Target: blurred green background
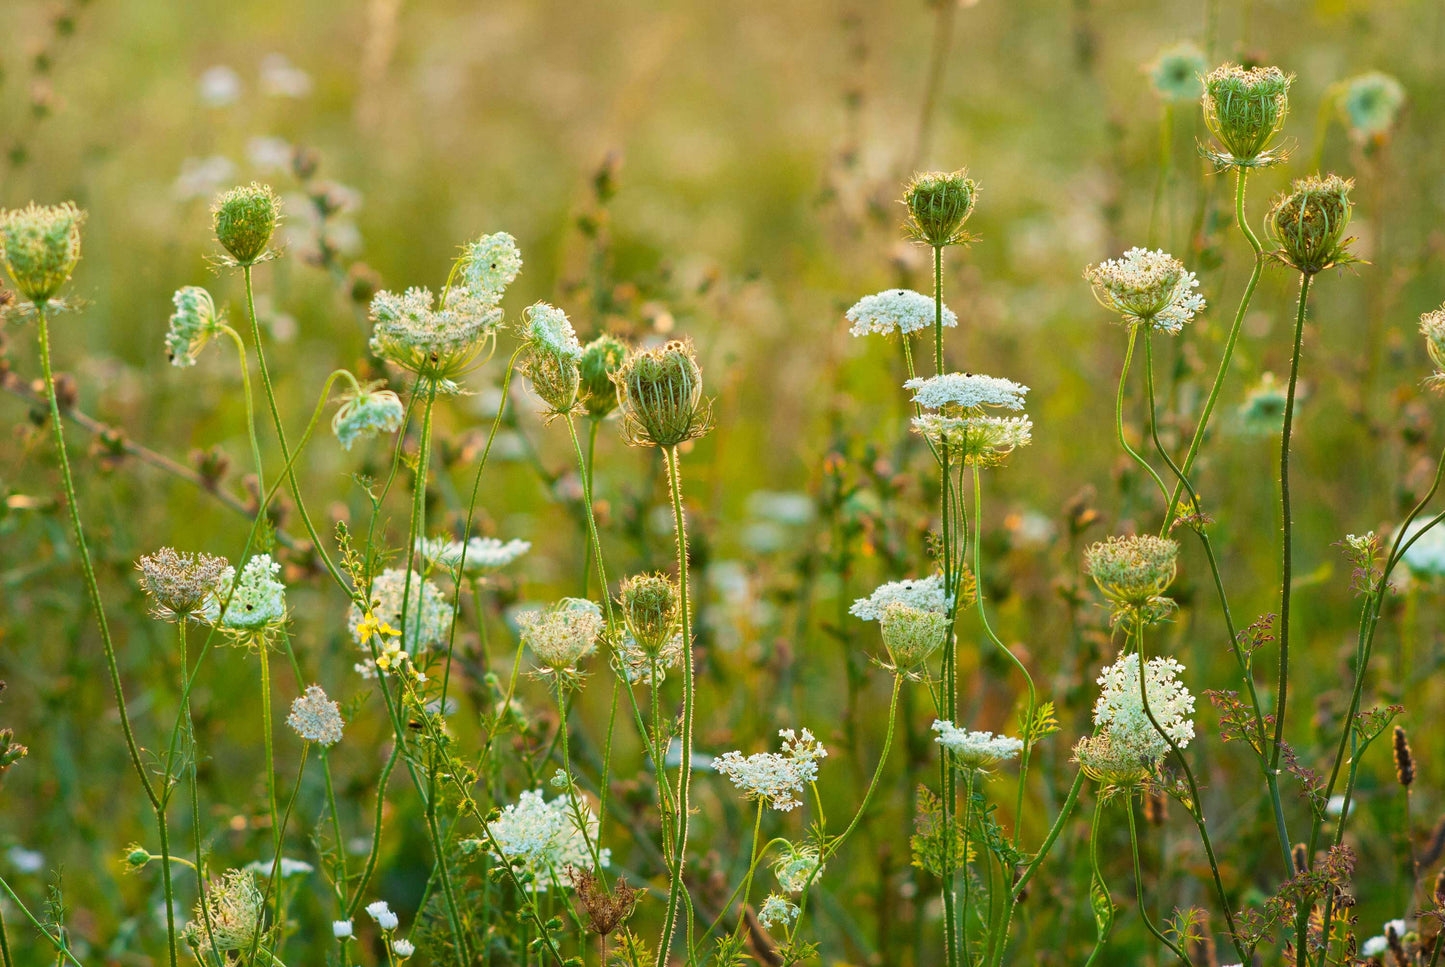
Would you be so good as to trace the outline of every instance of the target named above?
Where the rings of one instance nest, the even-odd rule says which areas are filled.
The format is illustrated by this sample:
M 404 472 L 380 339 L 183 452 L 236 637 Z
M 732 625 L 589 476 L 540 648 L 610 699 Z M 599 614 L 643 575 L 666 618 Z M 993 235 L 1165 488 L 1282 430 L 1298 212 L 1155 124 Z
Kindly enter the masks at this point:
M 216 344 L 192 370 L 168 366 L 162 340 L 176 287 L 204 284 L 243 321 L 239 277 L 213 268 L 208 206 L 216 191 L 254 178 L 286 198 L 285 258 L 257 270 L 269 357 L 292 432 L 299 434 L 327 372 L 342 365 L 367 373 L 365 300 L 374 287 L 440 286 L 459 244 L 484 232 L 512 232 L 527 263 L 505 302 L 511 319 L 538 298 L 563 306 L 582 334 L 689 335 L 698 343 L 718 424 L 684 459 L 702 609 L 700 751 L 770 748 L 778 727 L 810 726 L 834 750 L 822 773 L 830 818 L 850 815 L 880 748 L 888 681 L 867 663 L 880 644 L 845 608 L 881 581 L 921 572 L 932 497 L 926 455 L 908 436 L 898 345 L 849 337 L 842 312 L 861 295 L 896 285 L 928 288 L 927 252 L 902 240 L 898 196 L 913 169 L 966 167 L 982 186 L 971 247 L 950 254 L 944 296 L 962 322 L 948 337 L 952 365 L 1026 382 L 1035 443 L 986 477 L 983 587 L 1005 640 L 1016 643 L 1061 714 L 1024 821 L 1036 840 L 1071 777 L 1069 747 L 1088 727 L 1093 675 L 1114 646 L 1078 566 L 1082 544 L 1156 521 L 1155 497 L 1118 451 L 1111 412 L 1124 339 L 1081 281 L 1083 266 L 1152 241 L 1197 270 L 1210 309 L 1178 339 L 1157 338 L 1168 442 L 1187 442 L 1250 263 L 1232 216 L 1230 179 L 1210 173 L 1195 148 L 1206 136 L 1196 101 L 1165 105 L 1145 70 L 1165 47 L 1189 40 L 1216 62 L 1274 63 L 1292 72 L 1289 163 L 1251 177 L 1248 212 L 1257 229 L 1269 197 L 1313 164 L 1356 178 L 1355 250 L 1371 264 L 1325 276 L 1313 290 L 1296 435 L 1297 674 L 1289 738 L 1319 768 L 1339 714 L 1358 608 L 1336 542 L 1348 532 L 1386 531 L 1428 483 L 1441 439 L 1417 317 L 1445 298 L 1442 5 L 1426 0 L 1142 2 L 983 0 L 973 4 L 464 2 L 384 0 L 217 3 L 8 1 L 0 12 L 0 207 L 73 199 L 89 212 L 83 261 L 70 290 L 84 306 L 54 325 L 57 367 L 74 377 L 77 406 L 113 432 L 68 427 L 141 743 L 154 747 L 175 709 L 177 664 L 169 629 L 146 618 L 131 562 L 163 544 L 236 556 L 247 520 L 201 489 L 121 452 L 123 438 L 190 466 L 214 447 L 230 458 L 217 487 L 243 504 L 249 462 L 235 353 Z M 138 965 L 161 947 L 154 876 L 122 877 L 122 848 L 148 835 L 68 538 L 49 436 L 33 405 L 34 325 L 11 319 L 3 332 L 0 461 L 0 719 L 31 751 L 0 785 L 0 869 L 33 902 L 61 870 L 69 926 L 84 948 Z M 1277 607 L 1275 435 L 1246 421 L 1240 407 L 1263 373 L 1287 371 L 1296 275 L 1273 267 L 1260 284 L 1198 475 L 1240 624 Z M 919 691 L 878 812 L 829 876 L 814 922 L 825 963 L 927 963 L 937 930 L 925 883 L 908 868 L 909 786 L 933 775 L 927 694 Z M 518 384 L 519 410 L 483 483 L 483 530 L 535 544 L 495 593 L 494 636 L 507 606 L 578 592 L 584 567 L 578 483 L 564 430 L 542 425 Z M 267 856 L 254 656 L 222 651 L 196 694 L 208 823 L 224 863 Z M 1441 809 L 1439 586 L 1421 575 L 1390 611 L 1369 693 L 1404 703 L 1421 774 L 1409 809 L 1422 854 Z M 1202 696 L 1194 755 L 1230 887 L 1246 902 L 1273 890 L 1275 850 L 1254 765 L 1220 740 Z M 612 574 L 665 566 L 673 550 L 659 462 L 624 446 L 609 423 L 598 438 L 598 496 Z M 1406 910 L 1401 798 L 1382 747 L 1364 771 L 1355 831 L 1362 936 Z M 303 547 L 287 555 L 297 654 L 307 675 L 344 700 L 362 694 L 339 592 L 317 578 Z M 1020 928 L 1023 962 L 1078 963 L 1092 942 L 1080 835 L 1072 825 Z M 1178 616 L 1156 646 L 1189 665 L 1192 690 L 1239 687 L 1196 543 L 1185 541 Z M 503 356 L 479 370 L 442 416 L 446 471 L 433 480 L 431 520 L 454 523 L 496 397 Z M 350 475 L 381 468 L 385 446 L 347 453 L 320 435 L 303 458 L 309 508 L 323 519 L 364 519 L 366 500 Z M 1158 907 L 1210 902 L 1191 825 L 1178 809 L 1148 833 Z M 348 827 L 362 836 L 388 731 L 375 703 L 362 707 L 336 755 Z M 1010 730 L 1019 688 L 968 615 L 959 623 L 974 727 Z M 397 782 L 378 892 L 402 910 L 426 873 L 427 850 L 407 787 Z M 1399 79 L 1407 100 L 1384 134 L 1357 137 L 1338 108 L 1338 82 L 1375 69 Z M 700 870 L 736 871 L 747 815 L 728 787 L 703 779 Z M 611 688 L 584 691 L 578 718 L 595 748 Z M 1135 917 L 1121 917 L 1120 957 L 1153 956 Z M 529 682 L 527 700 L 549 734 L 545 690 Z M 308 830 L 322 801 L 309 783 L 298 808 Z M 623 777 L 642 761 L 629 734 L 621 740 Z M 1113 870 L 1116 900 L 1133 905 L 1124 864 Z M 404 538 L 404 503 L 391 506 L 391 547 Z M 475 707 L 465 704 L 458 732 L 475 738 Z M 619 862 L 656 874 L 619 843 Z M 1129 419 L 1143 428 L 1136 381 Z

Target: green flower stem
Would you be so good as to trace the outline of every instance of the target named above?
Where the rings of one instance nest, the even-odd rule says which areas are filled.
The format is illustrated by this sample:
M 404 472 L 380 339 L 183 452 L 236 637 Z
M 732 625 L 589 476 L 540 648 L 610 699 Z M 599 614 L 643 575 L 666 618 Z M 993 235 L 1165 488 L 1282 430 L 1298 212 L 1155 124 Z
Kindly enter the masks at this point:
M 1162 727 L 1151 708 L 1147 692 L 1148 657 L 1145 648 L 1144 620 L 1142 613 L 1135 611 L 1135 636 L 1138 661 L 1141 704 L 1147 718 L 1168 746 L 1185 775 L 1190 795 L 1187 809 L 1197 828 L 1211 872 L 1213 884 L 1221 907 L 1231 941 L 1243 964 L 1249 959 L 1235 922 L 1232 904 L 1224 888 L 1211 838 L 1208 832 L 1201 798 L 1192 768 L 1178 743 Z M 1132 823 L 1132 804 L 1130 814 Z
M 981 537 L 982 507 L 981 477 L 977 463 L 972 467 L 974 496 L 973 552 L 975 577 L 979 584 L 976 600 L 977 611 L 986 634 L 1020 672 L 1025 680 L 1028 696 L 1026 727 L 1031 732 L 1037 708 L 1036 688 L 1032 678 L 1023 662 L 1010 650 L 993 630 L 987 616 L 982 589 Z M 1017 794 L 1013 840 L 1013 845 L 1018 846 L 1022 827 L 1022 810 L 1032 744 L 1032 735 L 1025 735 L 1023 749 L 1020 760 L 1020 774 Z
M 674 514 L 680 589 L 680 609 L 684 650 L 682 661 L 683 681 L 683 720 L 681 734 L 681 755 L 677 791 L 677 822 L 670 874 L 670 884 L 666 912 L 657 952 L 657 967 L 667 967 L 669 951 L 676 927 L 681 898 L 687 891 L 682 875 L 689 828 L 689 800 L 692 765 L 691 761 L 694 720 L 695 690 L 693 668 L 693 649 L 688 583 L 688 551 L 686 526 L 682 503 L 682 488 L 677 447 L 664 449 Z M 659 783 L 665 781 L 660 768 Z
M 13 963 L 11 958 L 8 941 L 4 926 L 3 916 L 0 916 L 0 964 L 4 967 L 13 967 Z
M 272 710 L 271 705 L 271 685 L 268 654 L 269 644 L 263 640 L 259 642 L 261 679 L 262 721 L 265 761 L 268 808 L 271 824 L 274 855 L 278 861 L 280 856 L 282 831 L 277 821 L 279 817 L 275 781 Z
M 249 320 L 256 345 L 259 372 L 283 458 L 288 468 L 286 475 L 298 515 L 301 519 L 318 557 L 337 585 L 351 595 L 351 590 L 347 581 L 331 559 L 305 508 L 299 484 L 291 464 L 291 457 L 267 365 L 258 318 L 255 308 L 252 266 L 248 265 L 242 267 Z
M 1130 835 L 1131 851 L 1135 876 L 1136 896 L 1140 916 L 1150 933 L 1160 942 L 1170 949 L 1185 967 L 1192 967 L 1191 962 L 1184 952 L 1155 925 L 1149 915 L 1144 896 L 1140 856 L 1132 796 L 1125 805 Z
M 969 857 L 974 811 L 974 792 L 975 771 L 970 769 L 964 772 L 965 802 L 963 824 L 962 854 L 960 864 L 964 887 L 960 913 L 961 925 L 959 936 L 960 958 L 964 963 L 972 964 L 972 957 L 969 951 L 970 918 L 969 913 L 972 902 L 972 877 L 969 872 Z M 948 841 L 951 847 L 953 838 L 951 826 L 948 835 Z M 944 756 L 951 755 L 945 751 Z
M 569 709 L 566 696 L 566 686 L 559 679 L 558 686 L 559 731 L 561 743 L 563 769 L 568 782 L 568 796 L 574 823 L 583 836 L 584 843 L 591 855 L 594 868 L 605 890 L 607 885 L 598 843 L 588 831 L 588 825 L 575 792 L 576 783 L 573 778 L 570 748 L 568 719 Z M 598 839 L 600 839 L 601 831 L 599 822 Z M 606 782 L 605 774 L 602 781 Z
M 320 754 L 325 782 L 328 810 L 331 816 L 337 854 L 333 872 L 333 877 L 339 903 L 338 909 L 344 913 L 347 908 L 349 879 L 345 855 L 345 844 L 329 761 L 329 750 L 323 748 Z
M 715 918 L 700 936 L 689 940 L 689 956 L 686 963 L 692 964 L 701 962 L 700 952 L 702 947 L 716 930 L 743 890 L 743 881 L 740 880 Z M 749 872 L 756 870 L 770 850 L 776 845 L 787 845 L 788 841 L 780 836 L 767 841 L 760 849 L 755 849 Z M 639 963 L 636 967 L 642 967 Z
M 741 935 L 746 926 L 747 918 L 746 914 L 755 870 L 760 860 L 759 845 L 762 819 L 766 801 L 759 798 L 757 805 L 749 855 L 749 864 L 741 887 L 740 910 L 734 933 L 735 937 Z
M 586 457 L 582 464 L 581 475 L 585 493 L 590 494 L 593 483 L 593 477 L 595 466 L 595 450 L 600 422 L 598 418 L 590 417 L 589 421 Z M 585 547 L 584 565 L 582 571 L 582 598 L 587 598 L 589 593 L 590 577 L 592 567 L 593 547 L 589 540 Z M 588 514 L 592 512 L 589 499 Z M 605 586 L 602 593 L 607 593 Z
M 1262 273 L 1264 262 L 1264 252 L 1261 244 L 1247 222 L 1244 205 L 1246 178 L 1246 168 L 1236 168 L 1235 210 L 1236 220 L 1252 249 L 1255 261 L 1229 332 L 1217 372 L 1181 468 L 1182 474 L 1187 477 L 1192 470 L 1227 374 L 1242 324 Z M 1182 484 L 1175 487 L 1159 534 L 1168 534 L 1176 517 L 1180 496 L 1183 488 Z
M 273 919 L 273 928 L 276 933 L 272 952 L 273 956 L 282 949 L 284 942 L 283 893 L 280 882 L 281 876 L 282 857 L 281 847 L 284 842 L 285 830 L 299 794 L 310 747 L 310 742 L 304 742 L 297 773 L 296 781 L 281 820 L 281 824 L 276 836 L 277 847 L 263 900 L 274 894 L 275 903 Z
M 1277 771 L 1284 739 L 1289 679 L 1289 647 L 1292 570 L 1292 526 L 1289 481 L 1290 447 L 1303 333 L 1311 275 L 1302 272 L 1298 299 L 1294 339 L 1280 450 L 1281 524 L 1282 531 L 1280 608 L 1278 642 L 1279 666 L 1275 710 L 1275 726 L 1269 762 L 1270 770 Z
M 1091 886 L 1091 895 L 1095 886 L 1103 894 L 1105 901 L 1112 905 L 1112 898 L 1109 897 L 1107 885 L 1104 880 L 1098 861 L 1098 832 L 1105 798 L 1096 791 L 1095 804 L 1091 826 L 1090 841 L 1090 859 L 1093 882 Z M 1112 929 L 1113 914 L 1111 913 L 1108 924 L 1100 924 L 1096 913 L 1096 943 L 1084 967 L 1090 967 L 1094 964 L 1106 944 Z
M 1125 355 L 1121 370 L 1116 397 L 1115 425 L 1117 438 L 1121 447 L 1135 463 L 1145 471 L 1155 483 L 1167 502 L 1170 498 L 1169 491 L 1155 470 L 1127 441 L 1124 433 L 1123 412 L 1125 390 L 1140 327 L 1151 325 L 1147 321 L 1130 326 Z
M 172 880 L 168 824 L 164 807 L 157 812 L 157 823 L 162 862 L 162 878 L 166 909 L 167 942 L 169 961 L 172 967 L 177 967 L 178 953 L 174 911 L 174 892 Z
M 39 933 L 46 939 L 56 952 L 57 956 L 57 965 L 67 962 L 75 967 L 86 967 L 71 952 L 61 936 L 52 935 L 49 931 L 33 914 L 18 896 L 3 876 L 0 876 L 0 886 Z
M 219 328 L 230 337 L 235 347 L 241 372 L 248 438 L 257 477 L 258 491 L 265 492 L 264 476 L 261 452 L 257 434 L 253 396 L 250 381 L 246 347 L 239 334 L 229 325 L 222 323 Z M 258 511 L 258 516 L 264 516 L 265 509 L 264 504 Z
M 1265 733 L 1265 724 L 1250 664 L 1242 653 L 1214 550 L 1202 522 L 1192 528 L 1199 538 L 1204 549 L 1226 625 L 1230 646 L 1249 694 L 1257 735 L 1262 744 Z M 1202 511 L 1198 496 L 1187 476 L 1170 458 L 1158 434 L 1153 373 L 1152 339 L 1146 334 L 1146 383 L 1150 432 L 1157 451 L 1187 492 L 1195 514 Z M 1262 750 L 1250 745 L 1263 774 L 1270 795 L 1278 840 L 1285 864 L 1286 877 L 1292 875 L 1291 845 L 1279 790 L 1277 770 L 1269 768 Z
M 355 916 L 377 863 L 380 846 L 386 789 L 390 776 L 401 753 L 401 746 L 394 742 L 392 751 L 382 769 L 378 781 L 378 790 L 373 825 L 372 842 L 364 868 L 357 882 L 355 891 L 345 909 L 346 918 L 349 919 Z
M 132 764 L 145 794 L 153 809 L 160 810 L 161 802 L 141 760 L 127 709 L 112 638 L 103 605 L 88 545 L 81 522 L 71 468 L 65 443 L 51 360 L 47 314 L 44 306 L 35 306 L 42 376 L 49 405 L 53 438 L 60 465 L 67 506 L 89 600 L 97 620 L 123 735 Z

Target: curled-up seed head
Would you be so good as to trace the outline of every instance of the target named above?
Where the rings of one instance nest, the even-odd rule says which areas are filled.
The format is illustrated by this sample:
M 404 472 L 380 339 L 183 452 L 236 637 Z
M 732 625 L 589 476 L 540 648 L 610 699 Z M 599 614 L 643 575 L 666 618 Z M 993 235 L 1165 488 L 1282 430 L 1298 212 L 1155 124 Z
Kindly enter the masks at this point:
M 1349 196 L 1354 181 L 1331 174 L 1323 177 L 1315 176 L 1295 180 L 1289 192 L 1277 199 L 1265 219 L 1266 232 L 1279 249 L 1272 253 L 1278 260 L 1292 266 L 1305 275 L 1314 275 L 1330 267 L 1360 261 L 1346 250 L 1352 239 L 1343 236 L 1351 220 L 1352 208 Z
M 214 230 L 218 240 L 239 266 L 249 266 L 267 258 L 268 248 L 279 220 L 280 201 L 269 186 L 253 183 L 247 186 L 237 186 L 222 194 L 216 201 L 212 209 Z
M 603 334 L 585 345 L 579 365 L 583 405 L 588 415 L 595 419 L 601 419 L 611 414 L 618 406 L 618 392 L 612 376 L 621 368 L 627 357 L 627 346 L 612 335 Z
M 622 582 L 618 593 L 625 627 L 645 653 L 656 654 L 678 634 L 681 618 L 678 586 L 669 576 L 660 573 L 631 576 Z
M 1272 66 L 1246 69 L 1234 64 L 1225 64 L 1211 72 L 1204 80 L 1203 108 L 1206 124 L 1225 151 L 1207 151 L 1210 159 L 1221 166 L 1261 167 L 1283 159 L 1283 152 L 1269 149 L 1270 143 L 1283 126 L 1288 112 L 1288 93 L 1293 77 Z
M 1175 541 L 1150 535 L 1114 537 L 1090 546 L 1085 552 L 1085 567 L 1105 597 L 1121 605 L 1132 608 L 1143 608 L 1153 603 L 1171 584 L 1176 574 L 1178 545 Z
M 71 277 L 81 253 L 80 225 L 85 221 L 85 213 L 70 202 L 54 206 L 38 206 L 32 203 L 25 208 L 0 212 L 0 257 L 16 288 L 34 305 L 42 306 L 51 300 Z
M 916 174 L 905 190 L 903 201 L 908 213 L 906 228 L 908 235 L 915 240 L 934 247 L 966 243 L 970 238 L 963 226 L 974 210 L 978 189 L 976 183 L 968 177 L 965 169 L 952 172 L 932 172 Z
M 631 444 L 668 448 L 702 436 L 711 429 L 711 402 L 702 396 L 702 374 L 691 343 L 684 340 L 673 340 L 660 347 L 633 353 L 612 377 L 617 386 L 624 438 Z
M 906 672 L 923 664 L 944 644 L 951 629 L 951 619 L 944 612 L 917 608 L 900 601 L 891 601 L 882 607 L 879 616 L 880 631 L 893 668 L 900 672 Z
M 164 546 L 153 554 L 142 556 L 136 565 L 141 574 L 141 586 L 154 605 L 154 615 L 168 621 L 189 619 L 214 621 L 218 617 L 220 604 L 234 577 L 234 571 L 224 559 L 204 553 L 183 553 Z

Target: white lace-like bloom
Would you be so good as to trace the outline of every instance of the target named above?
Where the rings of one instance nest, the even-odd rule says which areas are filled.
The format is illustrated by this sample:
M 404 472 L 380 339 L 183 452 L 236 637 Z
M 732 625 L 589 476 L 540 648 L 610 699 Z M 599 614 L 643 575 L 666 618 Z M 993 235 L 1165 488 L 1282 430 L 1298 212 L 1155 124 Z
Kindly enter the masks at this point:
M 333 921 L 332 926 L 333 938 L 341 940 L 353 938 L 354 932 L 353 922 L 349 919 L 345 920 Z
M 976 410 L 985 407 L 996 407 L 1019 411 L 1023 408 L 1024 398 L 1029 391 L 1028 387 L 1005 378 L 969 373 L 947 373 L 938 376 L 913 378 L 906 381 L 903 387 L 916 391 L 912 401 L 929 410 L 951 411 L 955 409 Z
M 398 939 L 393 942 L 392 947 L 393 951 L 398 958 L 404 960 L 409 958 L 415 953 L 415 947 L 410 941 L 403 939 Z
M 942 613 L 947 611 L 951 597 L 945 593 L 942 575 L 933 575 L 925 578 L 888 582 L 880 586 L 869 597 L 857 599 L 850 608 L 850 614 L 864 620 L 877 620 L 887 604 L 897 602 L 919 610 Z
M 509 565 L 532 548 L 530 542 L 518 539 L 504 541 L 498 538 L 474 536 L 464 543 L 443 537 L 417 539 L 417 553 L 431 565 L 451 570 L 462 564 L 465 576 L 474 577 L 497 571 Z
M 1402 559 L 1410 571 L 1419 576 L 1426 577 L 1445 577 L 1445 526 L 1438 526 L 1425 530 L 1430 521 L 1416 519 L 1405 531 L 1401 545 L 1425 531 L 1402 555 Z
M 282 567 L 267 554 L 255 555 L 246 563 L 236 584 L 222 618 L 222 624 L 229 628 L 241 630 L 256 630 L 278 623 L 285 618 L 285 585 L 274 578 Z
M 317 743 L 324 747 L 330 747 L 341 740 L 344 723 L 338 703 L 329 699 L 324 690 L 318 685 L 313 684 L 307 687 L 304 693 L 294 701 L 286 722 L 304 740 Z
M 1388 939 L 1382 935 L 1377 935 L 1367 939 L 1362 943 L 1359 951 L 1362 956 L 1367 958 L 1376 957 L 1381 957 L 1388 952 Z
M 186 927 L 186 940 L 207 959 L 232 951 L 249 950 L 261 928 L 264 900 L 253 874 L 247 870 L 230 869 L 221 878 L 213 881 L 206 893 L 205 907 L 198 901 L 195 908 L 195 918 Z M 205 922 L 209 915 L 209 928 Z
M 1141 758 L 1153 760 L 1163 757 L 1169 750 L 1168 744 L 1146 715 L 1140 691 L 1138 653 L 1131 653 L 1103 669 L 1097 681 L 1102 690 L 1094 706 L 1093 714 L 1096 731 L 1107 731 L 1117 745 L 1134 753 Z M 1196 734 L 1191 717 L 1196 700 L 1177 677 L 1185 669 L 1176 659 L 1160 657 L 1149 660 L 1145 677 L 1150 710 L 1167 735 L 1181 748 L 1186 747 Z
M 628 683 L 656 687 L 665 680 L 667 670 L 679 666 L 684 652 L 682 635 L 678 634 L 665 641 L 655 654 L 650 654 L 629 631 L 614 648 L 612 666 Z
M 514 237 L 504 231 L 483 236 L 465 247 L 462 265 L 462 277 L 465 287 L 480 298 L 495 303 L 499 302 L 506 288 L 519 274 L 524 262 Z
M 575 362 L 580 361 L 583 350 L 570 321 L 564 311 L 549 304 L 539 302 L 525 310 L 525 320 L 522 336 L 527 342 L 548 352 Z
M 800 738 L 792 729 L 778 732 L 783 739 L 781 753 L 760 753 L 745 757 L 738 751 L 729 752 L 711 761 L 713 769 L 727 778 L 750 800 L 760 800 L 781 811 L 789 811 L 802 804 L 798 796 L 807 784 L 815 781 L 818 774 L 818 760 L 827 757 L 827 751 L 808 729 L 802 729 Z
M 484 339 L 500 325 L 503 315 L 499 307 L 464 288 L 453 288 L 447 298 L 446 306 L 437 307 L 431 290 L 415 287 L 399 295 L 383 290 L 373 297 L 370 313 L 374 326 L 369 346 L 374 354 L 437 384 L 439 388 L 449 391 L 456 389 L 451 379 L 463 373 L 480 348 Z
M 434 583 L 423 578 L 414 571 L 388 568 L 374 578 L 371 591 L 372 611 L 375 618 L 401 633 L 401 645 L 409 655 L 414 656 L 445 641 L 450 630 L 451 612 L 444 594 Z M 348 615 L 348 628 L 357 644 L 369 654 L 371 645 L 357 632 L 367 615 L 354 602 Z M 404 603 L 408 613 L 404 623 L 402 613 Z
M 938 306 L 933 298 L 913 290 L 900 288 L 888 290 L 864 297 L 851 307 L 845 317 L 851 324 L 850 333 L 854 336 L 877 334 L 888 335 L 896 332 L 904 335 L 934 326 Z M 957 315 L 946 306 L 942 307 L 942 324 L 946 327 L 957 327 Z
M 944 449 L 970 466 L 992 467 L 1000 465 L 1015 449 L 1032 443 L 1032 421 L 1027 417 L 1001 417 L 986 415 L 953 416 L 936 413 L 925 413 L 911 419 L 912 429 L 928 440 L 937 448 Z
M 758 912 L 758 919 L 762 926 L 766 928 L 777 926 L 788 926 L 796 920 L 800 913 L 800 908 L 785 897 L 778 894 L 770 894 L 764 901 Z
M 1194 273 L 1187 271 L 1181 261 L 1162 251 L 1135 247 L 1121 256 L 1086 268 L 1084 275 L 1099 302 L 1107 308 L 1119 314 L 1126 325 L 1149 323 L 1157 332 L 1178 333 L 1194 316 L 1205 308 L 1205 299 L 1193 291 L 1199 285 Z
M 594 651 L 605 624 L 600 607 L 588 599 L 564 598 L 554 606 L 543 611 L 525 613 L 520 616 L 521 638 L 529 646 L 540 663 L 543 671 L 564 672 L 573 670 L 579 660 Z
M 788 849 L 772 864 L 772 871 L 783 891 L 787 893 L 799 893 L 812 882 L 816 882 L 827 867 L 819 862 L 820 858 L 816 846 L 789 844 Z
M 390 931 L 396 929 L 399 924 L 399 917 L 389 908 L 389 904 L 383 900 L 377 900 L 367 905 L 365 909 L 370 916 L 376 921 L 383 931 Z
M 296 860 L 283 855 L 277 868 L 279 875 L 283 880 L 298 876 L 304 876 L 313 873 L 315 869 L 313 865 L 304 861 Z M 246 865 L 243 869 L 265 878 L 271 877 L 273 866 L 273 860 L 256 860 Z
M 489 824 L 488 830 L 501 852 L 501 857 L 532 876 L 527 885 L 529 890 L 540 892 L 552 887 L 569 887 L 574 885 L 568 868 L 595 869 L 593 854 L 587 843 L 598 842 L 599 823 L 589 804 L 563 796 L 547 803 L 541 789 L 522 792 L 516 803 L 506 806 L 497 820 Z M 604 868 L 610 865 L 610 849 L 598 849 L 598 858 Z M 583 822 L 578 822 L 579 811 Z
M 992 732 L 977 732 L 956 727 L 951 721 L 935 720 L 931 728 L 939 733 L 935 741 L 967 768 L 978 770 L 987 769 L 1000 762 L 1018 757 L 1023 748 L 1022 740 L 1002 735 L 995 736 Z
M 399 429 L 405 415 L 405 407 L 395 392 L 385 389 L 366 388 L 345 398 L 332 420 L 332 430 L 344 449 L 349 451 L 358 439 L 369 439 L 381 433 L 392 433 Z

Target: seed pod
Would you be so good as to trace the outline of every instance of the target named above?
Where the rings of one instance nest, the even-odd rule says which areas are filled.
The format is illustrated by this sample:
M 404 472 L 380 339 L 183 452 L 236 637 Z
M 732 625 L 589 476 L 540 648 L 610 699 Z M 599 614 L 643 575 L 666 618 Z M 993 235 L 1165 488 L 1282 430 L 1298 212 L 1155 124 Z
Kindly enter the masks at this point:
M 1413 757 L 1405 730 L 1397 724 L 1393 731 L 1393 755 L 1398 782 L 1408 790 L 1415 780 L 1415 765 Z
M 17 289 L 35 305 L 48 302 L 70 278 L 80 256 L 81 241 L 80 228 L 86 214 L 70 202 L 55 206 L 38 206 L 33 203 L 23 209 L 0 212 L 0 258 Z
M 625 579 L 620 586 L 619 598 L 626 628 L 647 655 L 656 656 L 677 636 L 680 624 L 679 591 L 675 582 L 663 573 L 636 575 Z
M 213 227 L 218 240 L 240 266 L 253 265 L 265 256 L 279 218 L 280 201 L 269 186 L 253 183 L 248 186 L 239 186 L 231 189 L 220 196 L 213 207 Z
M 689 341 L 673 340 L 659 348 L 633 353 L 612 377 L 617 386 L 624 438 L 632 445 L 670 447 L 702 436 L 711 429 L 711 402 L 703 398 L 701 372 L 694 351 Z
M 1343 237 L 1353 212 L 1349 196 L 1354 181 L 1331 174 L 1323 177 L 1315 176 L 1295 180 L 1289 193 L 1277 199 L 1265 220 L 1266 231 L 1278 248 L 1272 255 L 1278 260 L 1292 266 L 1305 275 L 1313 275 L 1333 266 L 1359 261 L 1345 250 L 1353 239 Z

